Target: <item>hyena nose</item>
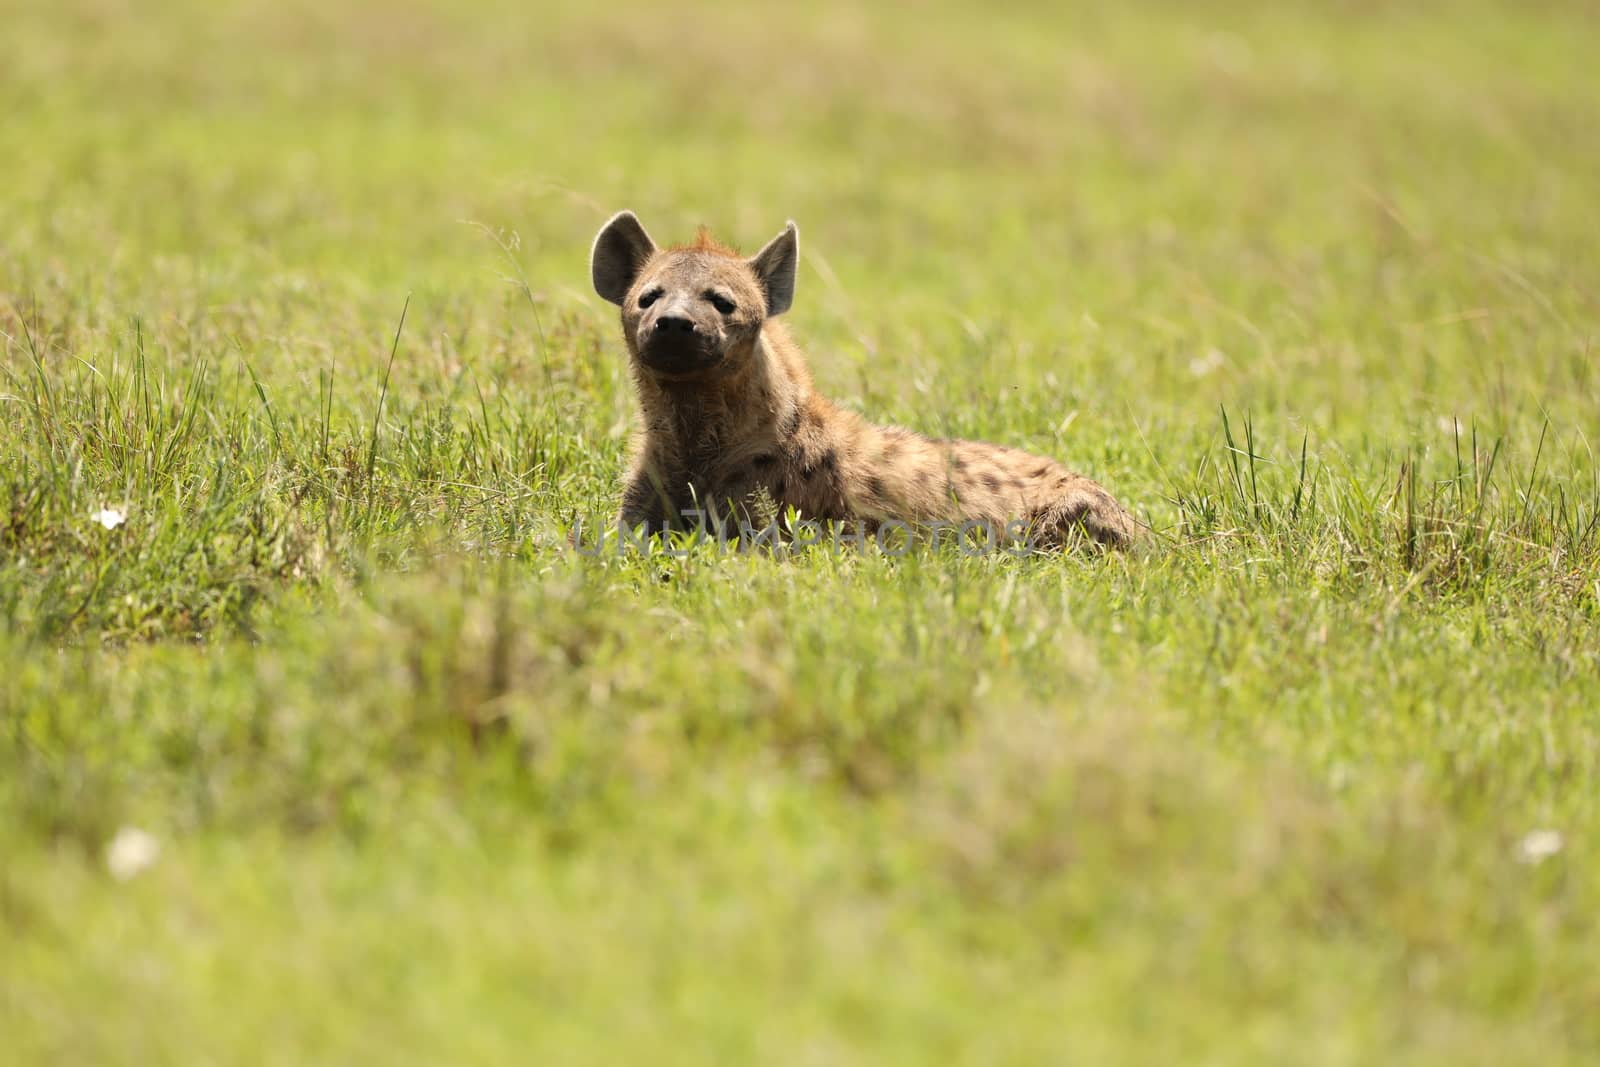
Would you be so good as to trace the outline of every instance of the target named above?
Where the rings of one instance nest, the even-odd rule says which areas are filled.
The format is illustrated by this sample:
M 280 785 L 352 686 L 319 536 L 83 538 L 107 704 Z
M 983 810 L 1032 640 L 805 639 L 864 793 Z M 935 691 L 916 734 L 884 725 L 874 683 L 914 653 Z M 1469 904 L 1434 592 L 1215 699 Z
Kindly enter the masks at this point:
M 654 330 L 662 334 L 671 334 L 675 333 L 690 334 L 696 332 L 696 325 L 690 318 L 678 316 L 662 316 L 655 321 Z

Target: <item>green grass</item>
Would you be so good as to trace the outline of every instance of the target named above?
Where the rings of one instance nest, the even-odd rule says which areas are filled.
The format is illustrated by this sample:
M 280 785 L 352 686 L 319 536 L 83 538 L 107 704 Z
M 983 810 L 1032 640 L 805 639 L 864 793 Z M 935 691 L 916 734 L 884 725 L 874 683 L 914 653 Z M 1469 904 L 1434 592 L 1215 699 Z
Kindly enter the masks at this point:
M 1043 1063 L 1583 1063 L 1600 1055 L 1600 475 L 1600 99 L 1592 8 L 1576 3 L 853 6 L 281 3 L 37 4 L 0 1 L 0 785 L 0 1061 L 29 1063 Z M 587 244 L 607 214 L 626 205 L 666 240 L 705 224 L 752 249 L 794 217 L 804 232 L 794 328 L 826 392 L 876 418 L 1045 451 L 1102 480 L 1156 530 L 1140 554 L 1017 560 L 943 552 L 581 557 L 564 543 L 573 522 L 613 511 L 632 406 L 613 310 L 588 291 Z M 107 847 L 129 827 L 160 842 L 157 862 L 125 881 L 108 871 Z M 1560 834 L 1554 855 L 1528 853 L 1539 830 Z

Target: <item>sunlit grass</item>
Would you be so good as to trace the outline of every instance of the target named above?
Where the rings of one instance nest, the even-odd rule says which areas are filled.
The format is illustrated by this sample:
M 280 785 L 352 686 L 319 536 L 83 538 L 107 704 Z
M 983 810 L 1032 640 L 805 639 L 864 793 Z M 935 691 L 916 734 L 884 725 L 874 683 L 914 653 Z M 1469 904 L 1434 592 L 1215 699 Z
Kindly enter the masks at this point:
M 1 5 L 8 55 L 0 78 L 0 882 L 0 1030 L 19 1062 L 1223 1062 L 1585 1062 L 1599 1047 L 1600 819 L 1600 475 L 1596 475 L 1600 110 L 1584 4 L 807 7 L 691 5 L 626 13 L 583 5 L 74 3 Z M 750 249 L 793 217 L 804 235 L 794 329 L 827 393 L 875 418 L 1044 451 L 1103 481 L 1153 529 L 1136 554 L 1023 559 L 958 552 L 576 553 L 569 532 L 614 510 L 632 408 L 612 310 L 588 291 L 588 240 L 622 206 L 670 240 L 703 222 Z

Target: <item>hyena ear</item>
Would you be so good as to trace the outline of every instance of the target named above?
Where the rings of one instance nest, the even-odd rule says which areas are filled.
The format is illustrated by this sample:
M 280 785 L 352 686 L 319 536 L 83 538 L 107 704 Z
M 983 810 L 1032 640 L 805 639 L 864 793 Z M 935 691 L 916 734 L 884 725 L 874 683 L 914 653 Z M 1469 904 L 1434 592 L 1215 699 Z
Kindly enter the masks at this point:
M 747 262 L 765 290 L 768 317 L 780 315 L 792 307 L 798 259 L 798 230 L 794 221 L 789 221 L 784 230 Z
M 611 218 L 601 229 L 594 243 L 591 254 L 591 274 L 595 291 L 605 299 L 620 306 L 642 267 L 656 251 L 656 245 L 631 211 L 622 211 Z

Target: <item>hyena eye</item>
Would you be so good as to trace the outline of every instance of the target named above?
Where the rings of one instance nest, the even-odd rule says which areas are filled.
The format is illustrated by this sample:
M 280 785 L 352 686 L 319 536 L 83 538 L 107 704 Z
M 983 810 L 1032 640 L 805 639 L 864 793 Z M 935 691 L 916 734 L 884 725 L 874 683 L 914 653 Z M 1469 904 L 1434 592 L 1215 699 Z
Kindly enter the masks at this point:
M 734 302 L 721 294 L 716 292 L 708 292 L 706 296 L 720 314 L 726 315 L 730 314 L 735 310 L 736 306 Z
M 641 309 L 647 309 L 652 305 L 663 295 L 663 291 L 660 287 L 656 287 L 649 290 L 639 298 L 638 305 Z

